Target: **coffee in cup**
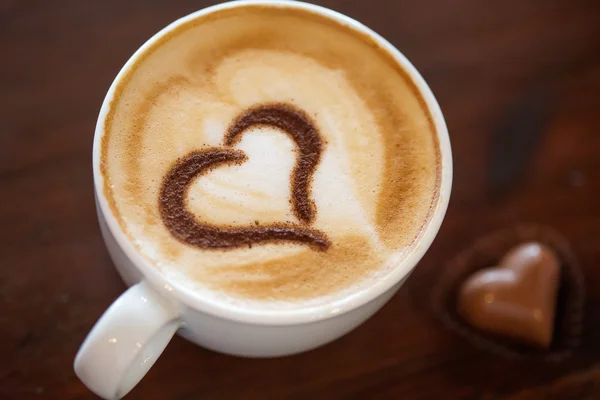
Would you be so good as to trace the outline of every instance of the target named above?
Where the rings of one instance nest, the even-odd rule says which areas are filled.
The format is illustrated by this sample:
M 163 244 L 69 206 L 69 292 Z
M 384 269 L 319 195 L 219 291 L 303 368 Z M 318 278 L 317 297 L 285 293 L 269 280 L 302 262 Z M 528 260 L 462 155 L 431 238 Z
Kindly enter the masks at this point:
M 104 128 L 101 146 L 101 170 L 104 177 L 104 194 L 120 226 L 139 253 L 167 277 L 203 295 L 245 307 L 295 309 L 327 303 L 369 287 L 402 261 L 417 245 L 438 201 L 441 177 L 440 150 L 434 123 L 423 98 L 405 70 L 374 39 L 348 26 L 306 9 L 248 4 L 191 19 L 149 45 L 128 69 L 116 87 Z

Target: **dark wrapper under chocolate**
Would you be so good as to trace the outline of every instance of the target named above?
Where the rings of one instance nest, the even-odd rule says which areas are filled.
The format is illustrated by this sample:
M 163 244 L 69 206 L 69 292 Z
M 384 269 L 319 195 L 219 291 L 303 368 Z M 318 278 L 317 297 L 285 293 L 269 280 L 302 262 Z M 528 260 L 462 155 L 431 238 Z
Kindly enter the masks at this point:
M 432 294 L 432 304 L 435 314 L 446 326 L 462 336 L 479 348 L 505 357 L 546 361 L 559 361 L 569 356 L 579 344 L 583 324 L 584 292 L 583 275 L 577 260 L 565 239 L 552 229 L 536 226 L 522 226 L 497 232 L 478 240 L 448 263 L 443 270 Z M 561 268 L 560 286 L 558 290 L 553 337 L 549 349 L 543 350 L 480 331 L 466 323 L 458 314 L 456 310 L 457 295 L 463 282 L 476 271 L 496 265 L 509 250 L 523 243 L 532 241 L 541 243 L 553 249 L 560 260 Z

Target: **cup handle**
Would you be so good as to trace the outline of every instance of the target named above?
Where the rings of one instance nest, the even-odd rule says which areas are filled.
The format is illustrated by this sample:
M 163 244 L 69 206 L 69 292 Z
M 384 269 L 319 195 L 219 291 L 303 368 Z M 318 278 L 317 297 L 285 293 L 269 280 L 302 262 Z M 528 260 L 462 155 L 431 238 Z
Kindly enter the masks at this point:
M 119 399 L 128 393 L 145 375 L 163 351 L 181 324 L 181 311 L 177 305 L 170 302 L 160 295 L 145 282 L 140 282 L 127 290 L 110 306 L 96 323 L 81 346 L 75 358 L 74 367 L 76 374 L 87 387 L 101 397 L 107 399 Z

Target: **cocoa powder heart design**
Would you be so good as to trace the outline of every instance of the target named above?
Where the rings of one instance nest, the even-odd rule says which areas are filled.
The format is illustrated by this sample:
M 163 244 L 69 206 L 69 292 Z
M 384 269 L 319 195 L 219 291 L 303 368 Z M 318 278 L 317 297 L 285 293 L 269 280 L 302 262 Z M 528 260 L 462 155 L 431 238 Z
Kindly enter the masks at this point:
M 560 266 L 557 256 L 550 248 L 538 243 L 526 243 L 513 249 L 501 259 L 497 267 L 480 270 L 467 279 L 460 288 L 457 301 L 457 311 L 470 325 L 486 332 L 519 340 L 540 348 L 548 348 L 552 340 L 556 305 L 560 276 Z
M 212 148 L 192 152 L 178 160 L 171 168 L 164 179 L 159 196 L 159 210 L 164 224 L 175 238 L 187 244 L 205 249 L 226 249 L 268 242 L 294 242 L 308 245 L 317 250 L 325 250 L 330 246 L 330 242 L 324 233 L 307 227 L 314 221 L 316 214 L 315 202 L 311 199 L 311 188 L 312 178 L 320 160 L 323 146 L 322 141 L 317 129 L 305 113 L 288 104 L 270 104 L 257 106 L 246 111 L 233 122 L 225 134 L 224 145 L 228 148 Z M 217 226 L 200 221 L 187 210 L 185 200 L 190 184 L 199 176 L 224 165 L 240 164 L 248 160 L 244 152 L 230 148 L 241 140 L 243 134 L 249 129 L 258 126 L 268 126 L 276 128 L 288 135 L 297 144 L 298 156 L 291 178 L 291 199 L 292 211 L 301 224 L 281 223 L 264 226 L 233 227 Z

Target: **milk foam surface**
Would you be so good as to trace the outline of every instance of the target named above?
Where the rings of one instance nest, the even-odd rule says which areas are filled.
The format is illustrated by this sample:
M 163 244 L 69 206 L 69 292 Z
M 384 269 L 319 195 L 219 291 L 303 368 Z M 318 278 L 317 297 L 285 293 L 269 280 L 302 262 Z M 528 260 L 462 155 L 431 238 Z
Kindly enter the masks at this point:
M 355 292 L 386 273 L 409 252 L 429 218 L 438 195 L 440 169 L 438 143 L 427 110 L 410 80 L 386 53 L 367 38 L 350 29 L 304 11 L 249 5 L 188 22 L 156 43 L 134 64 L 118 87 L 106 123 L 102 147 L 102 169 L 106 180 L 105 193 L 122 227 L 141 254 L 166 275 L 191 288 L 222 299 L 258 307 L 302 307 L 317 304 Z M 296 243 L 271 243 L 227 250 L 202 249 L 184 244 L 172 236 L 160 218 L 158 199 L 163 179 L 175 162 L 193 151 L 221 147 L 229 125 L 248 108 L 269 103 L 287 103 L 305 112 L 317 128 L 325 146 L 311 185 L 317 213 L 309 228 L 324 232 L 333 244 L 323 253 Z M 275 128 L 259 126 L 250 129 L 233 148 L 245 152 L 247 162 L 217 168 L 193 181 L 187 193 L 187 209 L 203 222 L 223 227 L 258 225 L 286 222 L 299 223 L 290 206 L 290 174 L 296 162 L 297 149 L 292 139 Z

